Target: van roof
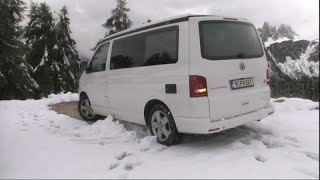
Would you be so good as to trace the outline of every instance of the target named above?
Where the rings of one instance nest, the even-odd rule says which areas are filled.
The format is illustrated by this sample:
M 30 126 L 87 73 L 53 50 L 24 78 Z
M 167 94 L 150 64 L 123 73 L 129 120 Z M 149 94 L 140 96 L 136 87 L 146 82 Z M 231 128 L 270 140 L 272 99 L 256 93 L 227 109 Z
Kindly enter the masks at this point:
M 183 14 L 185 15 L 181 15 L 165 19 L 137 26 L 130 28 L 114 34 L 103 39 L 100 43 L 102 43 L 111 39 L 112 39 L 129 34 L 136 32 L 141 31 L 152 28 L 170 24 L 186 21 L 188 21 L 190 17 L 210 17 L 225 18 L 238 19 L 247 20 L 243 18 L 237 18 L 224 16 L 212 15 L 203 15 L 187 14 Z

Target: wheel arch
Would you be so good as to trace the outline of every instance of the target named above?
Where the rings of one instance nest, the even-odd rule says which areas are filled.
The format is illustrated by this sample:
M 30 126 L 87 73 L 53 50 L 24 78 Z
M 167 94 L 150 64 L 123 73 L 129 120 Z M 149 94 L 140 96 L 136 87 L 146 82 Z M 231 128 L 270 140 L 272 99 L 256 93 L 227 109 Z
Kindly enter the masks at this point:
M 158 99 L 151 99 L 153 100 L 149 100 L 146 104 L 144 108 L 144 117 L 146 125 L 149 125 L 148 118 L 149 114 L 151 110 L 156 104 L 160 104 L 163 105 L 169 109 L 171 113 L 171 111 L 170 108 L 162 101 Z
M 79 96 L 79 99 L 81 99 L 85 97 L 88 97 L 89 98 L 86 92 L 82 91 Z

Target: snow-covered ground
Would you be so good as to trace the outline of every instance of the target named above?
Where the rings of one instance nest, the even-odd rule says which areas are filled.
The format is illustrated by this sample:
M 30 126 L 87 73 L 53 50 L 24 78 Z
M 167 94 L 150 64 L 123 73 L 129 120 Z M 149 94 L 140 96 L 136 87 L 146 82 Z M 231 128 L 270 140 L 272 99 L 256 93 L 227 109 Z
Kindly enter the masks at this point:
M 274 114 L 264 119 L 260 122 L 256 122 L 217 134 L 208 136 L 196 136 L 186 135 L 182 144 L 170 147 L 160 145 L 139 126 L 134 126 L 127 123 L 125 125 L 113 121 L 110 116 L 104 120 L 90 125 L 83 121 L 77 120 L 50 110 L 47 105 L 64 101 L 77 100 L 78 94 L 68 94 L 50 95 L 47 99 L 19 101 L 0 101 L 0 178 L 137 178 L 319 178 L 319 111 L 314 109 L 320 104 L 308 100 L 289 98 L 272 99 L 276 109 Z

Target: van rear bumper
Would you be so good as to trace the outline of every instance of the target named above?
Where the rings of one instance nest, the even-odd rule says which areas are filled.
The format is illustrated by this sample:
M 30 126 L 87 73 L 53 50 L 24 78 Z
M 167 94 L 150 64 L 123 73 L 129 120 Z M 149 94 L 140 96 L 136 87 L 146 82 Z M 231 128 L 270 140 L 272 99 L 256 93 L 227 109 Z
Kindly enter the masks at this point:
M 232 128 L 243 125 L 243 124 L 255 121 L 260 120 L 265 117 L 266 117 L 274 112 L 274 107 L 270 104 L 266 107 L 253 112 L 226 119 L 212 122 L 209 117 L 205 118 L 198 118 L 178 117 L 174 117 L 177 128 L 180 133 L 202 134 L 210 134 L 219 132 Z

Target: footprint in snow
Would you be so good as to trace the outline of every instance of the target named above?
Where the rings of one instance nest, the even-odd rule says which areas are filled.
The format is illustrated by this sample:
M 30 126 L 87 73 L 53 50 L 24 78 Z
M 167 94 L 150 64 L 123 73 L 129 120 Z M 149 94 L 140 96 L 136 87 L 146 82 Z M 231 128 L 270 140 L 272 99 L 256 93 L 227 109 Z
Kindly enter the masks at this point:
M 147 151 L 154 147 L 154 146 L 158 144 L 157 141 L 156 137 L 154 136 L 149 136 L 145 137 L 141 139 L 140 140 L 140 151 Z
M 115 161 L 110 164 L 108 169 L 111 170 L 112 170 L 120 166 L 122 167 L 122 169 L 129 171 L 133 169 L 137 166 L 142 164 L 142 162 L 136 158 L 133 154 L 129 152 L 124 151 L 115 155 L 116 161 Z
M 304 153 L 308 158 L 312 158 L 311 159 L 319 162 L 319 154 L 318 153 L 308 152 L 304 152 Z
M 255 157 L 254 157 L 257 161 L 262 162 L 262 163 L 267 161 L 267 159 L 261 155 L 257 154 L 259 155 L 255 155 Z
M 30 117 L 34 115 L 32 113 L 28 113 L 27 116 Z
M 315 172 L 305 169 L 299 168 L 294 169 L 298 172 L 302 173 L 316 179 L 319 179 L 319 172 Z
M 124 169 L 128 171 L 132 170 L 134 168 L 134 164 L 132 163 L 127 163 L 124 165 Z
M 124 174 L 120 174 L 118 177 L 118 179 L 128 179 L 128 173 L 122 173 Z
M 285 139 L 286 139 L 292 142 L 297 143 L 299 142 L 298 139 L 297 139 L 293 137 L 286 136 Z
M 114 162 L 113 162 L 110 164 L 108 169 L 111 170 L 112 170 L 119 166 L 120 165 L 120 161 L 116 161 Z
M 125 151 L 121 151 L 123 152 L 118 153 L 115 155 L 116 159 L 121 160 L 128 156 L 132 155 L 132 153 Z
M 155 151 L 161 152 L 167 149 L 168 149 L 168 147 L 164 145 L 158 144 L 160 145 L 157 145 L 155 149 L 157 150 Z
M 134 156 L 130 156 L 126 158 L 125 157 L 124 162 L 123 169 L 129 171 L 138 166 L 142 164 L 143 163 Z
M 251 139 L 247 138 L 243 138 L 243 139 L 238 140 L 243 144 L 246 145 L 251 145 L 251 141 L 250 143 Z
M 57 129 L 60 129 L 60 127 L 61 126 L 57 125 L 52 126 Z
M 77 126 L 72 129 L 75 130 L 76 130 L 80 128 L 81 127 Z

